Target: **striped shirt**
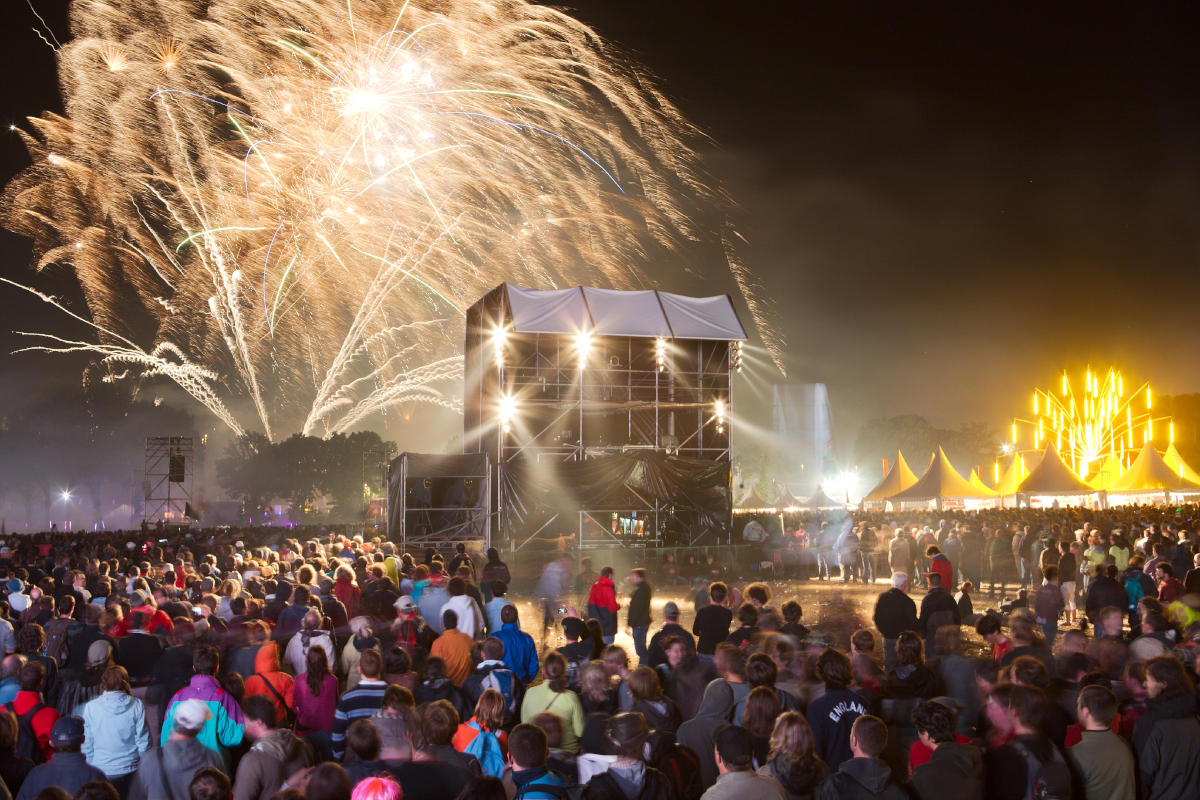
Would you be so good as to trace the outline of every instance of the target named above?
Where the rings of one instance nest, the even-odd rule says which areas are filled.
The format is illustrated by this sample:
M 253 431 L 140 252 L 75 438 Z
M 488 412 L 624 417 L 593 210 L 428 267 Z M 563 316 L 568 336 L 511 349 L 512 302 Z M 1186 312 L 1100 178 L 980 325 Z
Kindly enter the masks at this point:
M 361 679 L 355 688 L 344 693 L 339 699 L 334 717 L 332 733 L 332 749 L 335 759 L 340 761 L 344 755 L 346 730 L 353 720 L 370 717 L 381 709 L 384 695 L 387 685 L 386 681 Z

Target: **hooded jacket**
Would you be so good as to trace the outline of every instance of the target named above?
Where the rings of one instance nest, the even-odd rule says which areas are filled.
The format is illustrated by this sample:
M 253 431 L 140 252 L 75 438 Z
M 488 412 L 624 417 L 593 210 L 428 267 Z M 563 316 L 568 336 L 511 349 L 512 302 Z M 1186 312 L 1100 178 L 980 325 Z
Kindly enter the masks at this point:
M 351 579 L 343 575 L 336 579 L 332 592 L 333 596 L 344 605 L 348 619 L 358 616 L 361 597 L 361 590 L 355 585 Z
M 777 780 L 786 792 L 789 800 L 810 800 L 816 788 L 829 774 L 828 766 L 815 753 L 811 758 L 800 764 L 792 764 L 779 757 L 772 759 L 757 770 L 757 774 Z
M 715 783 L 718 773 L 714 753 L 714 737 L 716 729 L 720 726 L 729 723 L 735 704 L 732 690 L 726 681 L 718 679 L 709 683 L 705 690 L 696 716 L 681 725 L 677 732 L 677 741 L 695 753 L 699 761 L 703 786 L 708 787 Z
M 223 689 L 214 677 L 202 673 L 192 676 L 188 686 L 176 693 L 169 703 L 163 722 L 160 744 L 165 747 L 173 732 L 175 708 L 179 702 L 190 699 L 198 699 L 206 704 L 212 716 L 195 740 L 200 744 L 220 754 L 221 759 L 227 758 L 227 750 L 241 743 L 243 736 L 243 715 L 237 701 Z M 227 765 L 217 764 L 226 770 Z
M 587 611 L 589 616 L 596 619 L 600 622 L 602 631 L 605 636 L 615 636 L 618 622 L 617 616 L 620 606 L 616 600 L 614 584 L 610 577 L 600 576 L 590 589 L 587 600 Z
M 244 677 L 246 697 L 263 696 L 270 700 L 275 709 L 276 719 L 281 720 L 286 719 L 289 709 L 294 709 L 293 678 L 281 671 L 278 656 L 278 650 L 275 642 L 268 642 L 260 648 L 255 658 L 254 673 Z
M 308 743 L 299 739 L 288 730 L 273 730 L 266 736 L 256 741 L 239 762 L 233 789 L 233 800 L 267 800 L 279 789 L 289 776 L 302 769 L 314 765 L 315 761 L 312 749 Z
M 983 773 L 982 754 L 974 745 L 946 742 L 939 745 L 933 752 L 929 762 L 916 767 L 912 775 L 910 786 L 920 800 L 937 800 L 951 796 L 957 800 L 980 800 L 983 795 Z
M 105 779 L 103 773 L 87 764 L 80 753 L 56 753 L 49 762 L 34 767 L 28 774 L 15 796 L 19 800 L 30 800 L 35 797 L 44 789 L 54 786 L 60 787 L 70 794 L 74 794 L 87 782 Z
M 837 772 L 827 778 L 818 787 L 814 797 L 818 800 L 908 800 L 909 795 L 892 779 L 891 770 L 883 761 L 877 758 L 860 758 L 856 757 L 844 762 Z M 942 797 L 951 797 L 955 795 L 943 794 Z
M 1195 694 L 1189 694 L 1159 702 L 1151 701 L 1146 712 L 1135 724 L 1133 740 L 1139 773 L 1140 796 L 1146 800 L 1164 800 L 1177 797 L 1194 796 L 1196 783 L 1200 781 L 1200 722 L 1197 718 Z
M 127 775 L 137 768 L 141 755 L 149 749 L 150 743 L 143 702 L 121 691 L 107 691 L 84 705 L 82 711 L 85 735 L 82 751 L 88 763 L 104 772 L 110 778 Z
M 222 762 L 221 756 L 214 750 L 205 746 L 197 739 L 175 739 L 167 742 L 159 749 L 151 751 L 141 761 L 129 789 L 128 800 L 189 800 L 189 785 L 196 772 L 205 766 L 212 766 L 227 772 L 228 768 Z

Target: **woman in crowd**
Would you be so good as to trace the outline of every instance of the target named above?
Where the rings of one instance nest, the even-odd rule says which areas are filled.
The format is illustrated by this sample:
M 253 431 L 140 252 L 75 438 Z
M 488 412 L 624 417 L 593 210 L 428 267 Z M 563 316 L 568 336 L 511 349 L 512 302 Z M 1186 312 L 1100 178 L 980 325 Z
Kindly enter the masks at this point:
M 815 752 L 812 731 L 805 717 L 797 712 L 784 712 L 776 720 L 770 737 L 766 763 L 757 769 L 759 775 L 775 778 L 787 792 L 788 800 L 811 800 L 815 788 L 829 773 L 828 767 Z
M 122 666 L 111 666 L 104 671 L 101 680 L 102 693 L 83 707 L 84 737 L 82 752 L 87 762 L 103 772 L 123 798 L 127 795 L 141 757 L 151 746 L 143 702 L 132 696 L 127 672 Z
M 521 722 L 527 722 L 538 713 L 549 712 L 556 714 L 563 720 L 563 737 L 562 748 L 570 752 L 578 752 L 578 742 L 584 727 L 584 712 L 578 695 L 568 689 L 567 662 L 561 654 L 556 652 L 548 655 L 543 663 L 543 681 L 527 690 L 521 706 Z
M 664 696 L 657 671 L 647 666 L 641 666 L 629 673 L 627 681 L 634 700 L 632 711 L 641 713 L 652 730 L 669 732 L 675 734 L 681 722 L 679 710 L 674 701 Z

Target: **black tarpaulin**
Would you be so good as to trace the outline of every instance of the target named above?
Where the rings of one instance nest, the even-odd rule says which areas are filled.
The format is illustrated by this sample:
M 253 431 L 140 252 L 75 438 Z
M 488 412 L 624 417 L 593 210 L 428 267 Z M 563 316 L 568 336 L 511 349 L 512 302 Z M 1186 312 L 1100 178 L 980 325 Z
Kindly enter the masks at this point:
M 729 464 L 670 456 L 658 451 L 639 450 L 590 458 L 582 461 L 532 463 L 525 461 L 504 463 L 498 489 L 501 495 L 503 513 L 501 523 L 510 539 L 531 535 L 556 514 L 577 514 L 581 511 L 659 510 L 685 542 L 694 542 L 711 533 L 718 536 L 728 530 L 730 509 Z

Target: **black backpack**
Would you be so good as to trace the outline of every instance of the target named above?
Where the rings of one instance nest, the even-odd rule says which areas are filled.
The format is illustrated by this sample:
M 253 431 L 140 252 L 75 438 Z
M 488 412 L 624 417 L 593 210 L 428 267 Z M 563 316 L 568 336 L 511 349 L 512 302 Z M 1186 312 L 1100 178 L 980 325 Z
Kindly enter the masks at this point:
M 45 704 L 38 702 L 28 711 L 24 714 L 17 714 L 14 703 L 6 703 L 5 708 L 16 716 L 18 731 L 13 754 L 18 758 L 26 758 L 30 760 L 36 765 L 43 762 L 43 752 L 37 741 L 37 737 L 32 725 L 33 718 L 43 709 L 48 708 Z
M 699 759 L 693 751 L 678 743 L 673 735 L 665 731 L 655 731 L 649 738 L 650 750 L 649 764 L 661 773 L 671 785 L 677 800 L 699 800 L 704 791 L 704 787 L 702 783 Z
M 1043 763 L 1020 741 L 1015 740 L 1011 743 L 1025 761 L 1027 772 L 1027 787 L 1024 800 L 1069 800 L 1071 793 L 1071 774 L 1064 758 L 1056 746 L 1051 745 L 1051 758 Z

